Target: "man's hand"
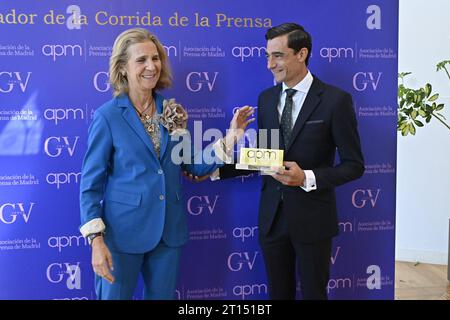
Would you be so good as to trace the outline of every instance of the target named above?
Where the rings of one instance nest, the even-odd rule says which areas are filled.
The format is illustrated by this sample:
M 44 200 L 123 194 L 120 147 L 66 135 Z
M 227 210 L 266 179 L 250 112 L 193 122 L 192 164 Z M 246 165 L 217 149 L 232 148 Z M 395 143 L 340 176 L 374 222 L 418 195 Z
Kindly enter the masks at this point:
M 209 174 L 202 176 L 194 176 L 193 174 L 186 171 L 183 171 L 183 174 L 189 181 L 194 182 L 201 182 L 207 179 L 212 175 L 210 174 Z
M 286 169 L 282 168 L 278 169 L 278 172 L 270 175 L 275 179 L 282 183 L 283 185 L 292 186 L 304 186 L 305 175 L 304 171 L 298 166 L 296 162 L 284 161 L 283 164 Z
M 99 276 L 104 278 L 112 284 L 115 280 L 111 272 L 113 269 L 113 263 L 111 254 L 105 243 L 102 236 L 93 239 L 92 246 L 92 264 L 94 272 Z

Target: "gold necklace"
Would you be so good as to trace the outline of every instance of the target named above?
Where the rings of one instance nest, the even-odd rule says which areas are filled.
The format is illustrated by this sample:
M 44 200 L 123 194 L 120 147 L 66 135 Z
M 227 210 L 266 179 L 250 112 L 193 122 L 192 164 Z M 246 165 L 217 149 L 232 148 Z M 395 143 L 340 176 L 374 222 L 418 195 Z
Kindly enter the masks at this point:
M 153 98 L 152 102 L 142 113 L 137 110 L 137 108 L 135 108 L 138 114 L 140 119 L 148 133 L 153 134 L 158 128 L 159 130 L 159 124 L 158 117 L 154 115 L 156 115 L 156 108 L 153 108 L 155 103 L 155 101 Z M 151 108 L 151 112 L 152 116 L 144 112 L 149 109 L 150 108 Z
M 155 103 L 155 101 L 153 98 L 152 101 L 147 108 L 146 108 L 141 112 L 135 107 L 133 106 L 137 113 L 138 113 L 139 117 L 142 121 L 149 120 L 152 116 L 145 112 L 149 109 L 151 110 L 150 114 L 153 114 L 154 112 L 153 107 Z

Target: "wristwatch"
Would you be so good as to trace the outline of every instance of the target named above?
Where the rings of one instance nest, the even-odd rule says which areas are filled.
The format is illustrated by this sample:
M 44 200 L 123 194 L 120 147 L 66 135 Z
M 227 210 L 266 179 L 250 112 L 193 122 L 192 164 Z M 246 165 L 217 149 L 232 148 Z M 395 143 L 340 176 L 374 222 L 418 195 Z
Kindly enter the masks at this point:
M 95 232 L 97 233 L 92 233 L 88 235 L 87 236 L 88 241 L 91 246 L 92 242 L 96 237 L 102 236 L 105 234 L 102 232 Z

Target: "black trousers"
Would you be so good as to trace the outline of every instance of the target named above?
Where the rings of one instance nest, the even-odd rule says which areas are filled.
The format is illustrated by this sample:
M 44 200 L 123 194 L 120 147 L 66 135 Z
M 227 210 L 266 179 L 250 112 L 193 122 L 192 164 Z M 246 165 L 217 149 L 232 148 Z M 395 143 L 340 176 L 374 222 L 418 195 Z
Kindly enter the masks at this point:
M 270 299 L 275 300 L 294 300 L 296 297 L 296 274 L 300 283 L 300 287 L 302 299 L 309 300 L 325 300 L 328 298 L 327 291 L 331 256 L 332 238 L 328 238 L 314 243 L 296 243 L 292 241 L 289 233 L 287 221 L 282 209 L 282 204 L 280 204 L 273 224 L 268 234 L 259 236 L 260 245 L 262 249 L 268 281 Z

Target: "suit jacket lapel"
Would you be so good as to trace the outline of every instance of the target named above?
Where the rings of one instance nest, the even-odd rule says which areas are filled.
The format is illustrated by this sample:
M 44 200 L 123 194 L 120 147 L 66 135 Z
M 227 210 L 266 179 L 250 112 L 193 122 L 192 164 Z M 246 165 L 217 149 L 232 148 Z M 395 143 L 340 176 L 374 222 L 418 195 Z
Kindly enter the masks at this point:
M 161 136 L 160 157 L 162 159 L 164 154 L 166 150 L 167 145 L 170 138 L 170 137 L 166 128 L 160 123 L 159 125 L 160 127 Z M 163 110 L 163 105 L 164 97 L 159 94 L 155 94 L 154 99 L 155 97 L 155 102 L 158 114 L 162 114 Z
M 287 151 L 292 144 L 292 143 L 303 127 L 306 121 L 314 110 L 317 107 L 321 100 L 320 96 L 323 90 L 323 85 L 321 81 L 314 77 L 314 79 L 299 113 L 292 131 L 291 138 L 289 143 L 285 151 Z
M 139 138 L 140 138 L 150 151 L 155 160 L 159 161 L 149 137 L 142 124 L 127 95 L 121 95 L 118 99 L 118 106 L 123 108 L 122 116 L 123 116 L 125 120 L 130 126 Z

